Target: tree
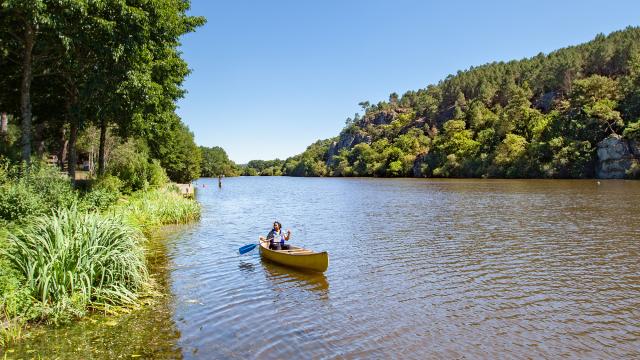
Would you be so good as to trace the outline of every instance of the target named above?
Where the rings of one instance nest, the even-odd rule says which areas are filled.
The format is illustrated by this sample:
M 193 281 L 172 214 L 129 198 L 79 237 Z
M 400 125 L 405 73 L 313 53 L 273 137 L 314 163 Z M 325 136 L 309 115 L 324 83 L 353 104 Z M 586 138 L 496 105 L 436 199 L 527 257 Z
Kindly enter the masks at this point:
M 162 166 L 171 180 L 182 183 L 186 183 L 198 178 L 200 176 L 202 159 L 200 148 L 195 143 L 193 137 L 193 133 L 189 131 L 188 127 L 181 122 L 177 115 L 168 112 L 166 121 L 169 125 L 167 129 L 157 132 L 148 140 L 151 157 L 159 160 Z
M 201 172 L 201 176 L 206 177 L 213 177 L 221 175 L 230 176 L 236 176 L 238 173 L 237 167 L 235 163 L 229 159 L 225 151 L 220 147 L 215 146 L 210 148 L 202 146 L 201 145 L 200 150 L 202 154 Z
M 614 79 L 598 75 L 593 75 L 587 78 L 574 81 L 573 89 L 570 95 L 570 100 L 574 116 L 581 121 L 582 129 L 582 139 L 591 141 L 594 144 L 598 142 L 609 133 L 615 133 L 615 130 L 623 126 L 623 122 L 620 113 L 616 110 L 620 96 L 618 84 Z
M 20 68 L 20 101 L 22 160 L 26 162 L 30 162 L 31 152 L 31 140 L 32 112 L 31 88 L 34 74 L 34 65 L 40 61 L 42 56 L 39 52 L 39 39 L 46 26 L 54 22 L 51 18 L 52 10 L 46 0 L 4 0 L 0 8 L 0 16 L 2 28 L 1 38 L 8 58 L 12 59 Z
M 499 172 L 510 177 L 517 176 L 524 176 L 523 169 L 518 167 L 518 163 L 521 162 L 526 153 L 528 142 L 524 137 L 514 134 L 507 134 L 506 137 L 498 147 L 495 154 L 494 163 L 496 165 L 500 168 Z

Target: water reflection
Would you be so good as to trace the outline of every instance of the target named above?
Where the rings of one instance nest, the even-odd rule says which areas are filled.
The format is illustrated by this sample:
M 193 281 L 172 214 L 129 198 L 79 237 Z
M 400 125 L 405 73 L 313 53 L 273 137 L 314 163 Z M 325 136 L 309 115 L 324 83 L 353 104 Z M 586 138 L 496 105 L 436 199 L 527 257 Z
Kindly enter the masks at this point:
M 319 294 L 321 298 L 327 299 L 329 294 L 329 283 L 326 277 L 323 273 L 306 272 L 287 267 L 282 266 L 267 260 L 262 260 L 261 263 L 265 273 L 266 277 L 273 285 L 277 289 L 281 287 L 293 288 L 297 288 L 310 291 Z
M 237 265 L 240 271 L 249 273 L 254 271 L 255 269 L 255 265 L 252 263 L 244 261 L 242 261 Z

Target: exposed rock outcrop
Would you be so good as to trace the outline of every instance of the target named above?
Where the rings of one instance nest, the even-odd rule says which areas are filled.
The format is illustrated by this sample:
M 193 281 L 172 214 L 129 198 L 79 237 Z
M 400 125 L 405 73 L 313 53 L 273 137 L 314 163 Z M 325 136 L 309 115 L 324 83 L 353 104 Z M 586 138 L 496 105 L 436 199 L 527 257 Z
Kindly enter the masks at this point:
M 327 155 L 327 165 L 332 161 L 333 156 L 337 155 L 341 149 L 346 148 L 351 148 L 356 145 L 364 142 L 370 144 L 372 140 L 371 136 L 365 134 L 360 132 L 353 133 L 351 132 L 346 132 L 341 134 L 337 141 L 333 142 L 330 146 Z
M 626 177 L 629 170 L 640 165 L 640 143 L 632 140 L 627 140 L 618 135 L 611 135 L 597 144 L 598 147 L 597 152 L 598 160 L 596 170 L 596 177 L 604 179 L 621 179 Z

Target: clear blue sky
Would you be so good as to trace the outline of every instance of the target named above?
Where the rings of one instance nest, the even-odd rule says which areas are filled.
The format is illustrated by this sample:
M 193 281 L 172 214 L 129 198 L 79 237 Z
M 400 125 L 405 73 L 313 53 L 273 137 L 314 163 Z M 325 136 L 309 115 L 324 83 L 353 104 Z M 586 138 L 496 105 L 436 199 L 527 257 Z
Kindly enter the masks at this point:
M 306 0 L 232 1 L 192 0 L 191 14 L 205 16 L 208 24 L 183 38 L 182 53 L 192 70 L 184 85 L 188 93 L 179 103 L 178 113 L 194 133 L 198 145 L 223 147 L 234 162 L 244 163 L 252 159 L 285 158 L 301 152 L 314 141 L 336 136 L 344 125 L 344 120 L 359 110 L 358 102 L 367 100 L 373 103 L 387 99 L 391 92 L 402 93 L 424 87 L 460 70 L 494 61 L 518 59 L 591 40 L 597 34 L 640 25 L 640 1 L 590 1 L 451 1 Z

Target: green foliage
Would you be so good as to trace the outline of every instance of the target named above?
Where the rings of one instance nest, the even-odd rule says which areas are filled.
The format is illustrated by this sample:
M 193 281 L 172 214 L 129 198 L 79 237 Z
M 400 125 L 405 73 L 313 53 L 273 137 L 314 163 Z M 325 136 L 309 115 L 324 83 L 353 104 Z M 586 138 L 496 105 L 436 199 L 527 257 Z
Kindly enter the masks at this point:
M 201 146 L 200 148 L 202 155 L 201 172 L 201 176 L 206 177 L 215 177 L 220 175 L 229 176 L 239 176 L 240 171 L 235 163 L 229 159 L 225 151 L 220 147 L 214 147 L 210 148 Z
M 325 140 L 319 140 L 308 147 L 303 154 L 287 159 L 283 164 L 282 175 L 299 176 L 327 176 L 331 175 L 329 166 L 327 164 L 328 160 L 328 153 L 329 148 L 335 139 L 329 139 Z
M 638 121 L 630 123 L 627 126 L 623 132 L 623 136 L 629 139 L 634 139 L 632 140 L 640 141 L 640 120 L 638 120 Z
M 543 171 L 547 177 L 562 178 L 571 178 L 592 177 L 594 170 L 593 163 L 595 159 L 595 149 L 589 141 L 567 140 L 561 137 L 557 137 L 550 140 L 549 144 L 552 154 L 552 160 L 542 165 Z
M 259 174 L 258 170 L 257 170 L 254 168 L 245 166 L 245 167 L 242 168 L 242 175 L 245 176 L 258 176 Z
M 151 178 L 147 147 L 140 141 L 130 140 L 117 146 L 113 151 L 110 157 L 110 161 L 107 165 L 107 174 L 116 177 L 122 181 L 122 185 L 121 190 L 125 193 L 129 193 L 140 190 L 144 190 L 149 187 Z
M 365 114 L 356 121 L 349 121 L 338 138 L 310 145 L 304 152 L 285 160 L 284 174 L 300 176 L 398 176 L 489 177 L 562 177 L 581 178 L 594 176 L 597 143 L 612 133 L 623 132 L 627 138 L 637 138 L 637 120 L 640 114 L 640 27 L 630 27 L 625 30 L 598 36 L 591 42 L 518 61 L 496 62 L 460 71 L 434 85 L 415 91 L 407 91 L 404 95 L 391 94 L 388 101 L 372 105 L 368 102 L 360 102 Z
M 169 181 L 168 176 L 158 160 L 150 160 L 148 156 L 148 148 L 140 141 L 130 140 L 115 147 L 111 154 L 110 160 L 107 165 L 107 176 L 99 179 L 97 186 L 105 187 L 112 192 L 118 192 L 129 193 L 140 190 L 145 190 L 149 187 L 162 187 Z
M 582 120 L 587 126 L 586 140 L 597 142 L 610 133 L 613 133 L 624 125 L 622 118 L 619 112 L 615 110 L 617 108 L 620 95 L 618 83 L 613 79 L 598 75 L 594 75 L 574 82 L 570 100 L 577 118 Z
M 5 185 L 0 188 L 0 218 L 6 221 L 20 222 L 32 216 L 38 215 L 43 211 L 44 207 L 43 199 L 39 196 L 32 193 L 28 187 L 23 183 L 19 183 L 14 185 Z
M 525 177 L 529 174 L 525 173 L 526 169 L 524 163 L 528 145 L 529 145 L 526 139 L 521 136 L 513 134 L 508 134 L 502 143 L 497 147 L 493 161 L 495 167 L 493 171 L 495 175 L 499 175 L 507 177 Z
M 282 169 L 285 164 L 284 160 L 276 159 L 274 160 L 252 160 L 247 163 L 243 170 L 243 175 L 247 175 L 249 176 L 256 175 L 267 176 L 282 175 Z
M 202 156 L 200 148 L 194 143 L 194 136 L 187 126 L 181 123 L 176 116 L 166 131 L 155 130 L 156 134 L 149 138 L 150 156 L 159 160 L 170 180 L 180 183 L 187 183 L 200 177 L 202 160 Z
M 2 171 L 5 178 L 4 184 L 0 183 L 0 219 L 15 222 L 26 222 L 30 217 L 43 214 L 59 208 L 70 206 L 78 201 L 77 193 L 72 187 L 68 177 L 61 174 L 54 168 L 34 162 L 30 167 L 4 165 Z
M 110 192 L 119 194 L 124 184 L 122 180 L 115 176 L 109 174 L 105 174 L 94 181 L 92 186 L 92 190 L 104 190 Z
M 44 308 L 48 309 L 48 317 L 55 319 L 63 319 L 65 313 L 74 316 L 83 316 L 85 307 L 103 308 L 109 305 L 129 305 L 134 303 L 143 287 L 149 283 L 141 243 L 141 235 L 133 228 L 115 218 L 105 218 L 95 213 L 85 213 L 72 206 L 68 209 L 61 209 L 49 216 L 39 218 L 24 228 L 16 230 L 9 235 L 9 246 L 7 250 L 7 258 L 25 279 L 25 284 L 30 293 Z
M 462 120 L 451 120 L 443 124 L 444 134 L 435 140 L 436 154 L 445 159 L 444 164 L 438 167 L 434 167 L 433 175 L 437 176 L 448 177 L 473 176 L 473 165 L 481 144 L 473 139 L 473 132 L 466 129 L 466 123 Z
M 201 210 L 200 205 L 195 201 L 185 198 L 180 194 L 167 188 L 163 188 L 142 192 L 135 193 L 126 200 L 121 202 L 109 209 L 109 213 L 122 215 L 128 223 L 147 232 L 161 225 L 176 224 L 184 224 L 199 219 Z
M 88 192 L 82 197 L 82 201 L 83 207 L 90 211 L 100 211 L 105 210 L 111 206 L 114 202 L 118 200 L 120 193 L 118 192 L 110 191 L 107 189 L 101 188 L 97 188 Z
M 148 165 L 148 181 L 150 186 L 155 187 L 163 187 L 170 181 L 165 170 L 161 165 L 159 161 L 154 158 Z

